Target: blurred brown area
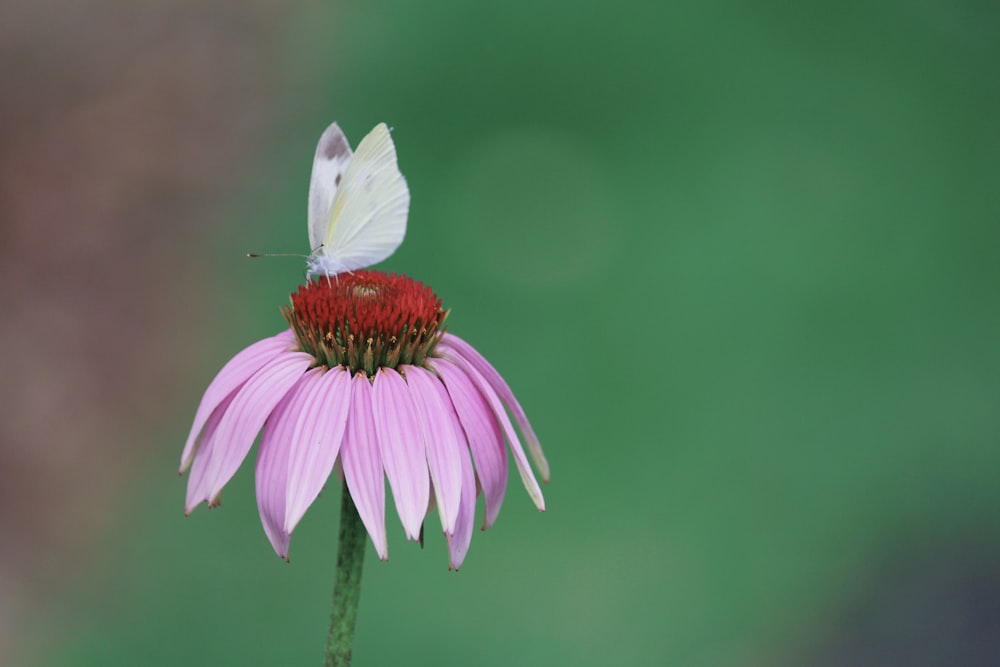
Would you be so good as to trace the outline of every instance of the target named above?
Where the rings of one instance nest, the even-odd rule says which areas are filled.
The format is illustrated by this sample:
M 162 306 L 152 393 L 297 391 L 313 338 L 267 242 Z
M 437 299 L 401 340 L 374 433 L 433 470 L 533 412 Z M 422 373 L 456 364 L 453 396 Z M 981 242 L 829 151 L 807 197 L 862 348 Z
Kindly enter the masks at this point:
M 78 3 L 15 1 L 6 5 L 0 27 L 0 77 L 4 89 L 0 115 L 0 400 L 0 662 L 31 610 L 73 572 L 73 564 L 100 532 L 110 503 L 120 503 L 130 467 L 150 451 L 140 434 L 153 432 L 179 390 L 171 372 L 197 332 L 205 308 L 193 298 L 206 270 L 193 246 L 219 223 L 223 203 L 260 147 L 260 136 L 272 119 L 275 79 L 271 66 L 278 7 L 262 3 Z

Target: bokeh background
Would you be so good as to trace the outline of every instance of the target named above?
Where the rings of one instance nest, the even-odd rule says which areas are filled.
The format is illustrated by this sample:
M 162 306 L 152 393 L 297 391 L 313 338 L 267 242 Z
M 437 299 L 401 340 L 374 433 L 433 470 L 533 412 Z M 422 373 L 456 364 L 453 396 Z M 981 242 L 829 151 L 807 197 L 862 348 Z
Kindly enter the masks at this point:
M 174 472 L 200 393 L 231 354 L 284 326 L 278 309 L 303 278 L 299 259 L 246 260 L 246 251 L 306 252 L 305 205 L 312 151 L 322 128 L 337 119 L 355 144 L 378 120 L 389 122 L 413 195 L 408 238 L 383 266 L 432 284 L 451 309 L 450 328 L 477 346 L 507 378 L 532 418 L 553 468 L 545 515 L 536 513 L 514 476 L 498 524 L 476 537 L 461 573 L 449 573 L 443 540 L 431 533 L 423 550 L 407 542 L 390 508 L 390 563 L 368 556 L 355 652 L 358 665 L 967 665 L 1000 663 L 1000 99 L 1000 10 L 989 2 L 706 3 L 576 2 L 88 2 L 11 0 L 0 23 L 0 357 L 0 665 L 309 665 L 322 660 L 334 560 L 338 493 L 325 492 L 295 533 L 289 565 L 274 556 L 258 523 L 250 465 L 226 489 L 222 509 L 182 516 L 185 481 Z

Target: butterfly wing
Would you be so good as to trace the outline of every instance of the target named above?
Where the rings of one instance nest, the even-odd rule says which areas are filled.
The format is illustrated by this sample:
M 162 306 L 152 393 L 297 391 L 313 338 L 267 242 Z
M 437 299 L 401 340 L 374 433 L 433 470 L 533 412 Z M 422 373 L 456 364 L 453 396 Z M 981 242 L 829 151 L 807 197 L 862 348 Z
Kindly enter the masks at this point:
M 399 170 L 395 148 L 388 129 L 384 123 L 380 123 L 361 142 L 348 164 L 334 196 L 323 246 L 316 263 L 317 273 L 331 274 L 362 268 L 386 259 L 399 247 L 405 235 L 410 196 L 406 182 Z
M 324 131 L 319 140 L 315 154 L 309 190 L 308 225 L 310 248 L 314 251 L 323 245 L 328 236 L 328 232 L 334 200 L 346 170 L 352 158 L 352 152 L 347 140 L 337 123 L 333 123 Z

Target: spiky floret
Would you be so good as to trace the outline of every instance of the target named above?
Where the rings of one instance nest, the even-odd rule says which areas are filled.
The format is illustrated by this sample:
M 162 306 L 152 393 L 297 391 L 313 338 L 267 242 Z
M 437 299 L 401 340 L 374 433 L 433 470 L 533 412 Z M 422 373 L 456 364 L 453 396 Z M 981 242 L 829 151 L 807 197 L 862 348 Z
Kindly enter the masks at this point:
M 368 270 L 362 270 L 329 277 L 320 277 L 300 287 L 291 297 L 291 307 L 283 307 L 282 312 L 292 329 L 302 350 L 314 356 L 318 364 L 329 367 L 344 366 L 354 374 L 361 372 L 372 378 L 379 367 L 395 368 L 400 364 L 422 365 L 440 338 L 447 312 L 432 289 L 406 276 Z

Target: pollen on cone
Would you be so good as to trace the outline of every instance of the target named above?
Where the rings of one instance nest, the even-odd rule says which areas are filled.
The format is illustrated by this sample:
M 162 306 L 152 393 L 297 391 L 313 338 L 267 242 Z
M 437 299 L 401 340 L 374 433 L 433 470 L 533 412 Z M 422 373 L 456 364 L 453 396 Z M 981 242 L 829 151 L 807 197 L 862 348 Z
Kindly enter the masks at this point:
M 437 341 L 439 332 L 447 313 L 442 308 L 440 300 L 432 289 L 404 275 L 365 270 L 311 281 L 291 295 L 292 306 L 283 311 L 302 347 L 329 366 L 343 365 L 355 372 L 362 371 L 371 378 L 380 367 L 394 368 L 400 364 L 422 363 Z

